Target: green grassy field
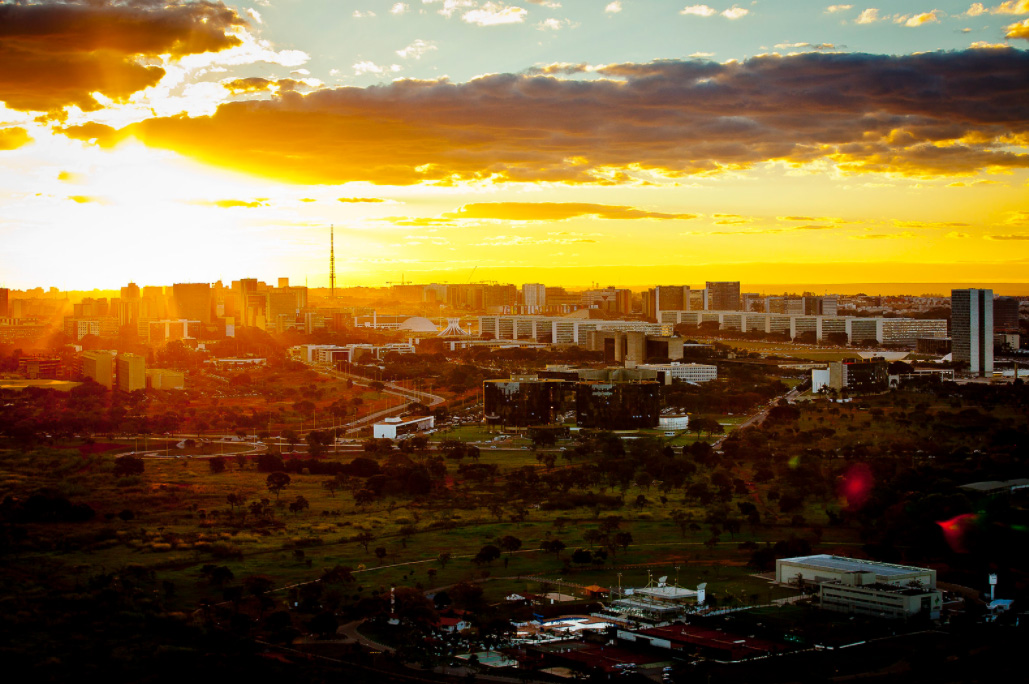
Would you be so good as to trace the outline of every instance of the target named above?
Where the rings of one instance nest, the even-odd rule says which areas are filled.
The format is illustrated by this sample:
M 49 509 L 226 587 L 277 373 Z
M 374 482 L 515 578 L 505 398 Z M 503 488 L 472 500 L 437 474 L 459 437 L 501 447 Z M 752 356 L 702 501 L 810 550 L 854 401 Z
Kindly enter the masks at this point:
M 706 580 L 714 567 L 741 567 L 750 553 L 736 550 L 741 540 L 776 541 L 788 533 L 777 527 L 744 528 L 732 538 L 723 532 L 718 545 L 704 545 L 711 535 L 705 523 L 683 535 L 668 517 L 674 508 L 684 509 L 699 522 L 705 515 L 703 507 L 686 505 L 676 493 L 664 504 L 659 491 L 630 487 L 622 494 L 626 505 L 600 515 L 618 514 L 624 518 L 620 529 L 632 532 L 633 542 L 627 549 L 619 548 L 603 569 L 566 567 L 564 561 L 577 548 L 590 548 L 583 534 L 598 525 L 592 508 L 557 511 L 529 510 L 525 521 L 511 522 L 506 504 L 500 520 L 491 515 L 486 497 L 478 506 L 457 487 L 450 503 L 433 496 L 412 500 L 380 499 L 366 506 L 357 505 L 350 491 L 331 496 L 321 485 L 328 477 L 298 474 L 280 495 L 281 505 L 265 486 L 266 474 L 231 463 L 226 472 L 215 475 L 201 459 L 148 460 L 143 476 L 116 479 L 111 472 L 113 458 L 100 456 L 85 458 L 75 451 L 34 452 L 7 460 L 5 479 L 0 484 L 8 493 L 23 494 L 60 481 L 61 492 L 90 504 L 98 513 L 93 524 L 38 525 L 39 545 L 30 555 L 87 573 L 137 564 L 158 569 L 162 577 L 174 582 L 184 608 L 213 593 L 198 571 L 205 563 L 225 564 L 237 576 L 268 574 L 278 586 L 317 579 L 324 569 L 338 564 L 358 568 L 358 584 L 368 591 L 399 583 L 429 588 L 489 576 L 539 575 L 561 577 L 583 584 L 617 584 L 616 567 L 649 564 L 659 575 L 670 574 L 676 563 L 683 568 L 682 582 Z M 242 494 L 249 500 L 269 498 L 276 512 L 272 523 L 240 525 L 229 520 L 227 494 Z M 514 535 L 523 541 L 521 552 L 480 567 L 469 560 L 482 546 L 504 535 Z M 531 450 L 483 450 L 481 462 L 495 463 L 504 471 L 525 465 L 539 466 Z M 560 538 L 567 547 L 561 557 L 536 550 L 544 539 Z M 284 506 L 299 495 L 309 502 L 309 509 L 294 515 Z M 367 549 L 351 538 L 362 532 L 374 535 Z M 630 505 L 640 493 L 649 501 L 641 508 Z M 123 521 L 115 515 L 128 508 L 136 517 Z M 437 559 L 441 551 L 453 555 L 445 567 Z M 623 583 L 643 581 L 623 570 Z M 380 560 L 373 551 L 380 547 L 386 552 Z M 749 585 L 734 591 L 750 593 Z

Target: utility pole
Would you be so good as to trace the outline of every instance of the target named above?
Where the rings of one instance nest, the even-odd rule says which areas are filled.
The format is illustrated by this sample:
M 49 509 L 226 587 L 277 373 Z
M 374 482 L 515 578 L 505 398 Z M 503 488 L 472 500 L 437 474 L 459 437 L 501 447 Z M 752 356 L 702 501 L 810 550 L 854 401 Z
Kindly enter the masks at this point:
M 330 223 L 330 297 L 333 301 L 335 298 L 335 278 L 334 255 L 334 225 Z

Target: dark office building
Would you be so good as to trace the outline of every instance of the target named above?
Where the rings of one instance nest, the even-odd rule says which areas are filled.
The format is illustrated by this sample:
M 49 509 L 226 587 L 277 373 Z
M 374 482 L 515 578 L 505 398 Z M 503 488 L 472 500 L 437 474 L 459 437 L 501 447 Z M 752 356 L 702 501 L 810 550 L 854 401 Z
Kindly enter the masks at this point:
M 483 383 L 484 415 L 487 424 L 509 427 L 524 427 L 553 424 L 560 413 L 571 409 L 574 383 L 565 380 L 547 379 L 513 379 L 507 380 L 488 380 Z
M 923 354 L 945 355 L 951 353 L 952 341 L 948 336 L 947 338 L 916 338 L 916 352 Z
M 706 309 L 717 311 L 736 311 L 740 310 L 740 281 L 725 281 L 713 282 L 709 281 L 706 283 L 707 299 L 707 304 Z
M 5 288 L 0 288 L 0 317 L 9 317 L 9 289 Z
M 575 403 L 577 426 L 585 428 L 596 428 L 610 430 L 626 430 L 657 427 L 660 413 L 660 386 L 658 382 L 646 381 L 629 383 L 581 382 L 576 385 Z
M 994 300 L 993 309 L 994 332 L 1004 332 L 1015 333 L 1019 332 L 1019 299 L 1012 297 L 999 297 Z
M 884 359 L 868 359 L 870 360 L 844 362 L 843 366 L 845 377 L 845 386 L 848 391 L 855 392 L 877 392 L 886 391 L 889 387 L 888 364 Z

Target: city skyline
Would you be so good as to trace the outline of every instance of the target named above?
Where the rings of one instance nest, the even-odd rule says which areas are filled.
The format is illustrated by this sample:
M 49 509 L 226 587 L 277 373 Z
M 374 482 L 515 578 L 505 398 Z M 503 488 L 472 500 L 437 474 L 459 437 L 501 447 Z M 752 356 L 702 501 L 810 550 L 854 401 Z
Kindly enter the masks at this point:
M 5 247 L 3 286 L 25 289 L 44 282 L 66 289 L 115 288 L 146 273 L 152 282 L 227 281 L 257 272 L 327 287 L 329 227 L 335 225 L 338 284 L 373 286 L 399 280 L 467 282 L 470 278 L 579 287 L 593 281 L 620 286 L 727 279 L 769 283 L 1020 283 L 1027 259 L 1019 248 L 1029 238 L 1027 89 L 1029 2 L 899 2 L 884 6 L 814 2 L 482 2 L 478 0 L 336 3 L 306 0 L 217 3 L 64 0 L 1 3 L 0 57 L 23 67 L 0 76 L 0 233 Z

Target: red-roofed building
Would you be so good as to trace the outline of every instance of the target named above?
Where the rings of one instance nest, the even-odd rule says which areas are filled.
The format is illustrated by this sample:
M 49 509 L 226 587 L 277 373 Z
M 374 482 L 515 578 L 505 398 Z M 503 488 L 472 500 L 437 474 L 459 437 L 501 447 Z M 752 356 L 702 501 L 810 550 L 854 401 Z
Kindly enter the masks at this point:
M 789 647 L 783 644 L 692 625 L 675 624 L 635 631 L 618 631 L 618 638 L 635 643 L 649 643 L 652 647 L 689 652 L 720 660 L 737 660 L 787 651 Z

